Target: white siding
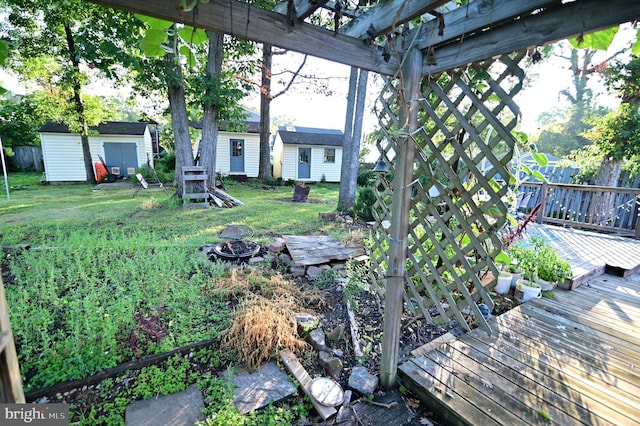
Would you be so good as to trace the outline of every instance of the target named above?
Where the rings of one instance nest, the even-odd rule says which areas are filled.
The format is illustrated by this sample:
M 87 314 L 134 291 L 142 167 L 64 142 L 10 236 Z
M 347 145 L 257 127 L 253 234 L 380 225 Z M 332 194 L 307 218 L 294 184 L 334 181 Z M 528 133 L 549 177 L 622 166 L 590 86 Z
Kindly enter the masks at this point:
M 273 151 L 273 178 L 283 178 L 283 154 L 284 156 L 283 147 L 284 149 L 283 143 L 278 133 L 274 142 Z
M 324 176 L 327 182 L 339 182 L 341 173 L 342 147 L 324 146 L 314 146 L 292 145 L 286 144 L 283 146 L 282 161 L 282 178 L 286 180 L 289 179 L 300 181 L 315 182 L 320 182 Z M 311 173 L 309 179 L 298 179 L 298 147 L 311 148 Z M 335 148 L 335 163 L 324 163 L 324 148 Z M 274 146 L 274 167 L 276 159 L 276 152 Z
M 239 174 L 253 178 L 258 177 L 260 148 L 259 134 L 251 133 L 239 133 L 220 131 L 218 135 L 216 162 L 216 171 L 224 175 L 230 175 L 230 139 L 239 139 L 244 140 L 244 172 Z
M 58 133 L 40 133 L 47 182 L 86 182 L 86 177 L 80 134 Z M 99 154 L 104 158 L 103 142 L 118 143 L 136 143 L 137 150 L 138 168 L 147 162 L 147 152 L 152 159 L 152 149 L 150 133 L 147 128 L 144 135 L 101 135 L 89 137 L 89 145 L 93 164 L 100 162 Z
M 44 133 L 40 135 L 41 137 L 41 145 L 43 152 L 43 158 L 47 182 L 71 182 L 78 181 L 82 182 L 86 181 L 86 174 L 84 166 L 83 154 L 79 135 Z
M 291 179 L 293 180 L 297 180 L 297 166 L 298 162 L 297 149 L 298 147 L 295 145 L 283 145 L 282 170 L 282 178 L 285 180 Z
M 152 139 L 150 131 L 148 125 L 145 130 L 144 134 L 142 138 L 143 142 L 143 153 L 144 157 L 143 162 L 139 165 L 146 164 L 148 158 L 152 167 L 154 166 L 154 159 L 153 152 Z
M 327 182 L 340 182 L 341 171 L 342 149 L 341 147 L 320 146 L 314 146 L 312 149 L 311 172 L 311 181 L 322 181 L 323 174 Z M 324 154 L 325 148 L 335 149 L 335 162 L 331 163 L 324 163 Z

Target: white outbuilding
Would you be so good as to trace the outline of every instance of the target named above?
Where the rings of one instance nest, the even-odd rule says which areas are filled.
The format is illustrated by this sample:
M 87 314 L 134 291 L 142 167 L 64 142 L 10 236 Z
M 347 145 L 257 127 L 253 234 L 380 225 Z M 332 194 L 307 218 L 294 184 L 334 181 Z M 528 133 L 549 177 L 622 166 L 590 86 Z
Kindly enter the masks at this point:
M 302 127 L 280 127 L 275 139 L 273 149 L 273 174 L 274 178 L 290 179 L 302 182 L 340 182 L 343 144 L 343 132 L 339 130 Z
M 148 123 L 144 122 L 108 122 L 94 127 L 90 128 L 89 144 L 92 160 L 92 164 L 101 163 L 101 156 L 106 164 L 108 172 L 118 177 L 127 177 L 135 174 L 135 170 L 149 161 L 153 166 L 153 158 L 152 139 Z M 87 181 L 80 133 L 71 133 L 66 125 L 49 122 L 39 129 L 45 172 L 45 180 L 49 183 L 82 182 Z
M 243 109 L 244 115 L 244 119 L 241 125 L 232 126 L 228 123 L 224 121 L 218 122 L 218 138 L 216 148 L 216 172 L 224 176 L 230 176 L 240 178 L 256 178 L 259 173 L 260 143 L 260 116 L 249 110 Z M 202 128 L 201 123 L 191 123 L 192 127 L 199 130 Z M 194 147 L 194 155 L 197 159 L 198 143 Z

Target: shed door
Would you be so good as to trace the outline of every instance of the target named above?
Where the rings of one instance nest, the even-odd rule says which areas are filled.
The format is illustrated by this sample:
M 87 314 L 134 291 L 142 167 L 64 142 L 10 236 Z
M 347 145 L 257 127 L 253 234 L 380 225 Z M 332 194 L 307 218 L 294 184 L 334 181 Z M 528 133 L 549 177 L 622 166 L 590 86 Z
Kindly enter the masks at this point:
M 311 163 L 311 148 L 298 148 L 298 179 L 310 179 Z
M 244 173 L 244 140 L 236 139 L 230 139 L 230 173 Z
M 129 175 L 129 169 L 134 170 L 138 168 L 137 149 L 136 143 L 122 143 L 104 142 L 104 148 L 105 160 L 109 172 L 121 176 L 125 177 Z M 119 173 L 114 172 L 114 167 L 120 169 L 116 169 Z

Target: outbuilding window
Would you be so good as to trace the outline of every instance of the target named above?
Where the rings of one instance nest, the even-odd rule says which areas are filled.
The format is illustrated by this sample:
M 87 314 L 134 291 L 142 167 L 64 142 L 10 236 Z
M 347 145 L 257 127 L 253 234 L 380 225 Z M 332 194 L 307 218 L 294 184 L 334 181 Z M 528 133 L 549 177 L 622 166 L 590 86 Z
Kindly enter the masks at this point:
M 335 149 L 333 148 L 325 148 L 324 151 L 324 162 L 327 163 L 335 163 Z

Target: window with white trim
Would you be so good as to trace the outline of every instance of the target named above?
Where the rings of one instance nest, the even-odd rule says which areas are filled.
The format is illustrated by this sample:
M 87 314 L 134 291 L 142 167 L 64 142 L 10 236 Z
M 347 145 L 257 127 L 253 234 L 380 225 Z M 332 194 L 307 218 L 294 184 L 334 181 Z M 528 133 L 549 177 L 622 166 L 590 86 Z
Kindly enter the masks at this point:
M 324 162 L 327 163 L 335 163 L 335 148 L 325 148 L 324 151 Z

